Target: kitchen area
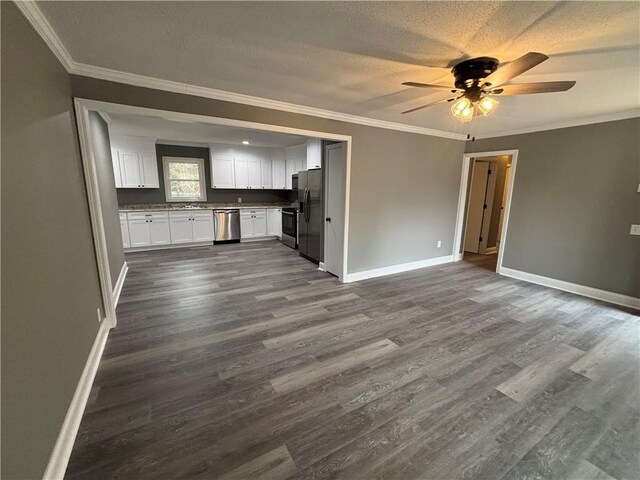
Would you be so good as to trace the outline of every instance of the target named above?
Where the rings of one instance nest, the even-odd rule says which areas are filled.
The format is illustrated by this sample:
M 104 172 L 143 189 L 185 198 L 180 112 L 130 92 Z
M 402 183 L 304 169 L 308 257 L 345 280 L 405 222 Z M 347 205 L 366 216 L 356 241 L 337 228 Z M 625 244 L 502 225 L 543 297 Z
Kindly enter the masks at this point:
M 149 117 L 110 114 L 101 116 L 108 126 L 114 184 L 117 198 L 122 246 L 125 252 L 133 252 L 203 246 L 235 242 L 278 241 L 323 268 L 324 187 L 323 162 L 325 147 L 333 142 L 318 138 L 224 126 L 184 123 Z

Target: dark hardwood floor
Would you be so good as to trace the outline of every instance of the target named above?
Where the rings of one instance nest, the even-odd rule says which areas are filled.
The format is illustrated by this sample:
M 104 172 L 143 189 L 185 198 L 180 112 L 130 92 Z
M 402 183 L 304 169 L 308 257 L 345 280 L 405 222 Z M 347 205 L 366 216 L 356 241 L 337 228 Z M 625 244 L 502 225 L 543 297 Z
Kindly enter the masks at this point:
M 464 252 L 463 257 L 463 261 L 471 264 L 477 267 L 482 268 L 495 272 L 497 264 L 497 253 L 487 255 L 483 255 L 470 252 Z
M 344 285 L 276 241 L 127 254 L 130 269 L 118 308 L 118 326 L 111 332 L 66 474 L 68 479 L 175 479 L 179 478 L 226 479 L 541 479 L 639 479 L 639 318 L 628 311 L 585 298 L 503 277 L 466 261 Z

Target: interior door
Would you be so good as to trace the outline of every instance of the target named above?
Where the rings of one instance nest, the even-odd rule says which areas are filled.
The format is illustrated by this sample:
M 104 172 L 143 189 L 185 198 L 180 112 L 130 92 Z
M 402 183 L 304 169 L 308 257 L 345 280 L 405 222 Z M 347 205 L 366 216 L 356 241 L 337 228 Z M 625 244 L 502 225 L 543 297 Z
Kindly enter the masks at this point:
M 345 212 L 346 166 L 346 145 L 342 143 L 327 145 L 325 156 L 325 230 L 324 263 L 327 271 L 337 276 L 341 276 L 343 271 L 343 256 Z
M 471 184 L 467 213 L 467 219 L 465 233 L 464 251 L 475 253 L 479 253 L 480 236 L 481 236 L 484 201 L 486 193 L 487 178 L 489 166 L 488 162 L 474 161 L 472 173 Z
M 489 232 L 491 224 L 493 202 L 497 176 L 496 172 L 497 164 L 494 160 L 493 162 L 489 162 L 489 167 L 487 179 L 487 186 L 485 195 L 483 216 L 479 247 L 479 254 L 486 254 L 489 237 Z

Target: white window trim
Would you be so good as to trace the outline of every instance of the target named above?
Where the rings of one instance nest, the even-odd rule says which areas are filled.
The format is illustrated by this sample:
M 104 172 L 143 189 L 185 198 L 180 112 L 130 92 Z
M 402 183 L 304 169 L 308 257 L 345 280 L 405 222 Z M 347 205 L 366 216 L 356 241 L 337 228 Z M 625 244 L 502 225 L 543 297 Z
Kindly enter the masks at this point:
M 163 165 L 163 175 L 165 187 L 165 198 L 167 202 L 205 202 L 207 198 L 204 164 L 204 159 L 200 158 L 172 157 L 162 157 Z M 168 165 L 170 162 L 193 163 L 198 165 L 200 189 L 202 193 L 202 197 L 191 197 L 171 198 L 169 171 Z

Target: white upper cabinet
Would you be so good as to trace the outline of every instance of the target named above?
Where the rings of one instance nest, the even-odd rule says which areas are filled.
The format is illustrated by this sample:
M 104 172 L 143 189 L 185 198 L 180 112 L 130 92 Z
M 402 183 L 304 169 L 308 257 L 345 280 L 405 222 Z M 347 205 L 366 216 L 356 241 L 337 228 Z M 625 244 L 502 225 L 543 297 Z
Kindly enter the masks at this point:
M 159 182 L 157 160 L 155 148 L 155 139 L 117 135 L 110 136 L 112 151 L 112 159 L 117 188 L 159 188 Z
M 322 139 L 310 138 L 307 141 L 307 157 L 306 166 L 307 170 L 312 169 L 317 169 L 321 168 L 322 150 Z
M 271 151 L 272 175 L 273 180 L 272 184 L 272 188 L 277 189 L 287 189 L 286 174 L 286 163 L 284 151 L 283 149 L 274 149 Z
M 212 184 L 213 188 L 242 189 L 281 189 L 292 188 L 286 184 L 286 162 L 285 149 L 255 147 L 249 146 L 213 144 L 210 148 Z M 290 170 L 297 173 L 301 159 L 292 159 Z
M 234 166 L 235 184 L 235 188 L 244 189 L 249 188 L 249 181 L 248 160 L 240 158 L 234 158 Z
M 122 178 L 120 166 L 120 162 L 118 157 L 118 153 L 116 149 L 112 147 L 111 150 L 112 160 L 112 164 L 114 172 L 114 176 L 115 184 L 116 188 L 122 188 L 123 186 L 122 182 Z
M 235 188 L 234 163 L 232 158 L 212 158 L 211 163 L 212 184 L 213 188 Z
M 139 156 L 141 168 L 141 176 L 143 188 L 159 188 L 158 167 L 156 154 L 142 153 Z
M 270 189 L 274 188 L 273 185 L 273 181 L 272 162 L 270 158 L 264 158 L 261 160 L 262 180 L 262 188 L 266 189 Z
M 255 189 L 259 189 L 263 187 L 262 182 L 262 173 L 261 160 L 256 158 L 247 160 L 248 170 L 248 188 Z
M 119 152 L 119 159 L 122 182 L 122 188 L 142 188 L 142 185 L 140 171 L 140 163 L 137 153 L 127 153 Z

